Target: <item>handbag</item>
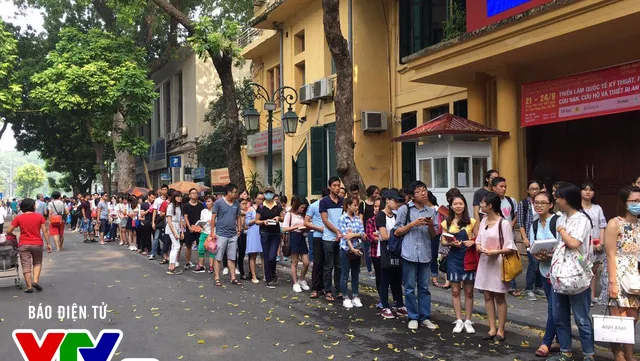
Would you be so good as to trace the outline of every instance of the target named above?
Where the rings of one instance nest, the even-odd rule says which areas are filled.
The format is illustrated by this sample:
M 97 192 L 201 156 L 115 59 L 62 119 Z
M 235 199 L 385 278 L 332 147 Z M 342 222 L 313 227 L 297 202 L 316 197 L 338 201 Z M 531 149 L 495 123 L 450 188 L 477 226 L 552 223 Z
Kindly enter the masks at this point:
M 61 225 L 63 222 L 61 212 L 58 211 L 55 205 L 55 200 L 54 202 L 53 200 L 52 205 L 56 213 L 56 215 L 52 215 L 50 218 L 50 225 L 57 226 Z
M 638 274 L 633 274 L 627 271 L 621 277 L 620 281 L 620 285 L 625 292 L 629 294 L 640 295 L 640 277 L 638 277 Z
M 476 271 L 478 267 L 479 259 L 479 255 L 475 247 L 471 247 L 466 250 L 464 257 L 463 263 L 465 272 L 466 271 Z
M 191 226 L 191 232 L 194 233 L 201 233 L 202 231 L 202 227 L 196 225 L 192 225 L 194 226 Z
M 205 248 L 208 252 L 212 254 L 216 254 L 217 252 L 217 240 L 215 234 L 208 236 L 205 242 Z
M 401 257 L 396 256 L 389 252 L 387 248 L 387 243 L 389 242 L 384 241 L 380 241 L 379 244 L 380 245 L 378 250 L 380 258 L 381 266 L 382 269 L 394 269 L 402 267 L 402 261 Z
M 502 255 L 503 259 L 502 270 L 502 281 L 507 282 L 514 280 L 517 276 L 521 274 L 523 270 L 519 252 L 517 250 L 511 252 L 507 254 Z M 502 227 L 503 218 L 501 218 L 498 225 L 499 231 L 500 248 L 502 251 L 504 244 L 504 237 Z
M 633 317 L 613 316 L 610 315 L 610 307 L 618 307 L 611 302 L 615 299 L 610 299 L 605 315 L 593 315 L 594 340 L 598 342 L 604 342 L 628 344 L 635 344 L 635 333 L 634 331 L 635 321 Z
M 448 258 L 449 257 L 445 256 L 444 257 L 440 259 L 439 264 L 438 270 L 443 273 L 447 273 L 447 268 Z
M 350 250 L 347 251 L 347 256 L 350 261 L 352 261 L 361 259 L 361 256 L 355 253 Z M 356 250 L 361 250 L 358 248 L 356 248 Z
M 289 257 L 291 256 L 290 237 L 290 233 L 286 232 L 282 234 L 282 252 L 284 257 Z

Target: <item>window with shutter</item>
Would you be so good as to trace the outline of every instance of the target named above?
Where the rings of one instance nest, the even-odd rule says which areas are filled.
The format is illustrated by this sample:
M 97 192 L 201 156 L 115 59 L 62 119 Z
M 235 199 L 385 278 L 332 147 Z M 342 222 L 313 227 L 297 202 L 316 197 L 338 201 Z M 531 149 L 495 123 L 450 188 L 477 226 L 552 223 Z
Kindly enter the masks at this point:
M 327 175 L 326 138 L 326 131 L 324 127 L 321 126 L 311 127 L 310 131 L 311 161 L 311 194 L 321 194 L 322 189 L 326 187 L 326 183 L 328 179 Z
M 327 135 L 327 140 L 328 160 L 329 158 L 328 167 L 328 173 L 329 177 L 338 176 L 337 167 L 337 159 L 335 147 L 336 127 L 335 122 L 326 125 Z
M 294 194 L 298 196 L 306 197 L 308 193 L 307 182 L 307 148 L 306 144 L 299 153 L 295 162 L 295 168 L 294 177 L 295 175 L 294 183 L 295 187 Z
M 402 185 L 405 186 L 416 180 L 416 143 L 412 142 L 406 143 L 402 143 L 402 159 L 401 163 L 402 171 Z M 411 112 L 401 114 L 401 129 L 403 133 L 417 127 L 417 112 Z

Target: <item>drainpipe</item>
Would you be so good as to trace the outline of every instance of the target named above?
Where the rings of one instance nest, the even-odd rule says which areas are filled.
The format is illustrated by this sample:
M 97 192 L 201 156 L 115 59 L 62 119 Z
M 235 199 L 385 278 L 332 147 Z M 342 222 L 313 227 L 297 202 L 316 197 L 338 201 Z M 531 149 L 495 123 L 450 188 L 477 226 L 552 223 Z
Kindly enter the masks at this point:
M 352 66 L 354 62 L 353 55 L 353 5 L 352 0 L 348 0 L 348 39 L 350 55 L 351 55 L 352 64 Z
M 284 66 L 283 68 L 284 55 L 283 51 L 284 45 L 284 28 L 283 24 L 279 24 L 280 45 L 279 43 L 280 49 L 280 66 L 279 64 L 280 72 L 280 87 L 284 86 Z M 281 169 L 282 181 L 281 188 L 283 194 L 285 191 L 285 163 L 285 137 L 284 130 L 281 123 L 282 132 L 283 136 L 282 144 L 281 157 Z M 284 106 L 281 101 L 281 118 L 285 110 Z

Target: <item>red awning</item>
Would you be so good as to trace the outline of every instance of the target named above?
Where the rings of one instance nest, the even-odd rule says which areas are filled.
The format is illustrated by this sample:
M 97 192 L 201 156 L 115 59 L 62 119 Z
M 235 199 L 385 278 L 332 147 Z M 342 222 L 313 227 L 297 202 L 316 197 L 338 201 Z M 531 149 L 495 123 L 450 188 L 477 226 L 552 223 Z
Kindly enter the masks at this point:
M 446 136 L 453 140 L 476 140 L 493 137 L 507 137 L 510 133 L 497 130 L 458 116 L 448 113 L 446 113 L 435 118 L 392 139 L 397 142 L 410 141 L 416 141 L 420 139 L 439 138 Z

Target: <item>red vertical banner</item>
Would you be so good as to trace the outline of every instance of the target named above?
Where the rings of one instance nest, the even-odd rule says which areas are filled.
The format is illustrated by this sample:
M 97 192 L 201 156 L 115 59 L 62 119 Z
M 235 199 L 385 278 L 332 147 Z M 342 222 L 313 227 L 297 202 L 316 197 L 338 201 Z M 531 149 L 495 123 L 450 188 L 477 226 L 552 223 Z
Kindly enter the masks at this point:
M 640 61 L 637 61 L 613 67 L 556 79 L 524 84 L 522 86 L 521 113 L 521 126 L 525 127 L 599 116 L 636 110 L 640 109 Z

